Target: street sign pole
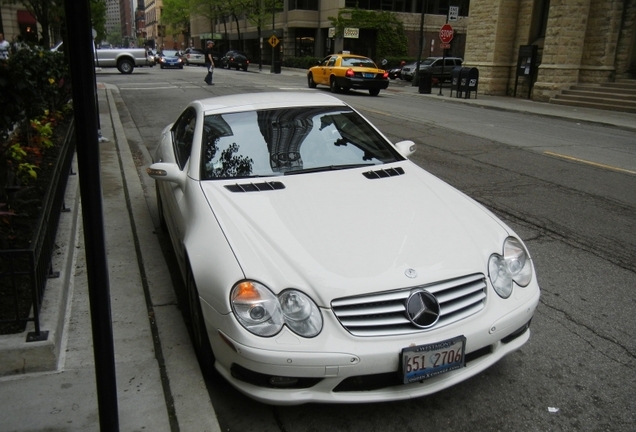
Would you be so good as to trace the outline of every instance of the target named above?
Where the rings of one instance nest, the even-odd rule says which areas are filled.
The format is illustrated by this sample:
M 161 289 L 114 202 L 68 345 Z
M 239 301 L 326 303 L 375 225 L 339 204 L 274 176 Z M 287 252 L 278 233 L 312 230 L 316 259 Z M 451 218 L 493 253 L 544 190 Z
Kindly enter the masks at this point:
M 444 74 L 446 47 L 444 47 L 449 45 L 454 36 L 454 32 L 452 26 L 448 24 L 450 11 L 450 0 L 448 0 L 448 12 L 446 16 L 446 23 L 441 27 L 439 36 L 441 43 L 443 55 L 442 56 L 442 74 L 439 81 L 439 96 L 443 96 L 442 89 L 442 83 Z

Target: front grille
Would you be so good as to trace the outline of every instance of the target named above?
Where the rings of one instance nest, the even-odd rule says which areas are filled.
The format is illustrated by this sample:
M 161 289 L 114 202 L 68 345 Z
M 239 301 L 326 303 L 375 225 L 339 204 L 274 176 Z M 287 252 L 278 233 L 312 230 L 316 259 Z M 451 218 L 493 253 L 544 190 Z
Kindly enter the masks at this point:
M 478 312 L 483 309 L 486 296 L 486 281 L 483 274 L 474 274 L 458 278 L 421 286 L 366 295 L 336 299 L 331 304 L 333 312 L 345 329 L 355 336 L 387 336 L 420 332 L 439 328 L 461 320 Z M 435 296 L 440 306 L 440 316 L 435 326 L 425 329 L 416 326 L 409 320 L 406 310 L 406 303 L 413 289 L 424 289 Z

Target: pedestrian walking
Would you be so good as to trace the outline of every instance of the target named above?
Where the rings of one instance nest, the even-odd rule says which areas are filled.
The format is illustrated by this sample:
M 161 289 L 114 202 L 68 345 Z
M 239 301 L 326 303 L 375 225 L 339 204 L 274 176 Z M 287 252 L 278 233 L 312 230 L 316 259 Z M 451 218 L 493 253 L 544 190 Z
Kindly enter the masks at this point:
M 206 48 L 204 53 L 205 55 L 205 64 L 207 68 L 207 74 L 204 80 L 208 85 L 215 85 L 212 83 L 213 77 L 214 68 L 213 53 L 214 43 L 212 40 L 208 40 L 206 44 Z
M 4 37 L 3 33 L 0 33 L 0 60 L 7 60 L 9 56 L 10 50 L 11 47 L 9 42 L 4 39 Z

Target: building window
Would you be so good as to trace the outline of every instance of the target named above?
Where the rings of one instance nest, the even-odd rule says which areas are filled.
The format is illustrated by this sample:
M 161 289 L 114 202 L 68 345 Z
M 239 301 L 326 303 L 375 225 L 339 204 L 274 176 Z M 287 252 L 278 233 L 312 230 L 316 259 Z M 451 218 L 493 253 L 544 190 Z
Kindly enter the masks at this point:
M 550 0 L 535 0 L 534 7 L 532 19 L 531 38 L 533 43 L 539 39 L 545 38 L 550 5 Z
M 318 0 L 289 0 L 288 9 L 291 10 L 313 10 L 318 11 Z
M 345 0 L 345 8 L 356 8 L 368 10 L 380 10 L 396 12 L 410 12 L 421 13 L 423 6 L 425 9 L 425 13 L 435 15 L 444 15 L 448 14 L 449 6 L 459 6 L 459 16 L 468 16 L 470 0 L 377 0 Z M 411 9 L 415 6 L 415 10 Z
M 295 56 L 298 57 L 310 56 L 314 56 L 314 44 L 315 42 L 314 37 L 295 37 Z

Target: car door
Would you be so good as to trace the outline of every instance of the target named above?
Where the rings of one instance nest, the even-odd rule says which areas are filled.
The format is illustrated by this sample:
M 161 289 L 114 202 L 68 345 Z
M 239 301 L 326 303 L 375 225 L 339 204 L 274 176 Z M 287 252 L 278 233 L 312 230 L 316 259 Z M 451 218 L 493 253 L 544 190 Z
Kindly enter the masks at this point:
M 329 80 L 334 66 L 337 58 L 337 56 L 331 56 L 324 59 L 320 66 L 320 76 L 319 74 L 320 83 L 324 85 L 329 85 Z
M 184 250 L 182 246 L 182 241 L 185 230 L 185 221 L 183 205 L 184 191 L 178 184 L 171 182 L 159 182 L 163 188 L 162 198 L 165 200 L 163 204 L 166 210 L 164 214 L 171 238 L 174 245 L 179 245 L 179 247 L 175 247 L 175 252 L 179 261 L 182 262 L 185 258 Z M 176 163 L 181 171 L 187 171 L 189 167 L 190 156 L 192 151 L 193 141 L 197 118 L 195 109 L 190 107 L 185 110 L 174 124 L 170 132 L 172 139 L 172 148 Z

